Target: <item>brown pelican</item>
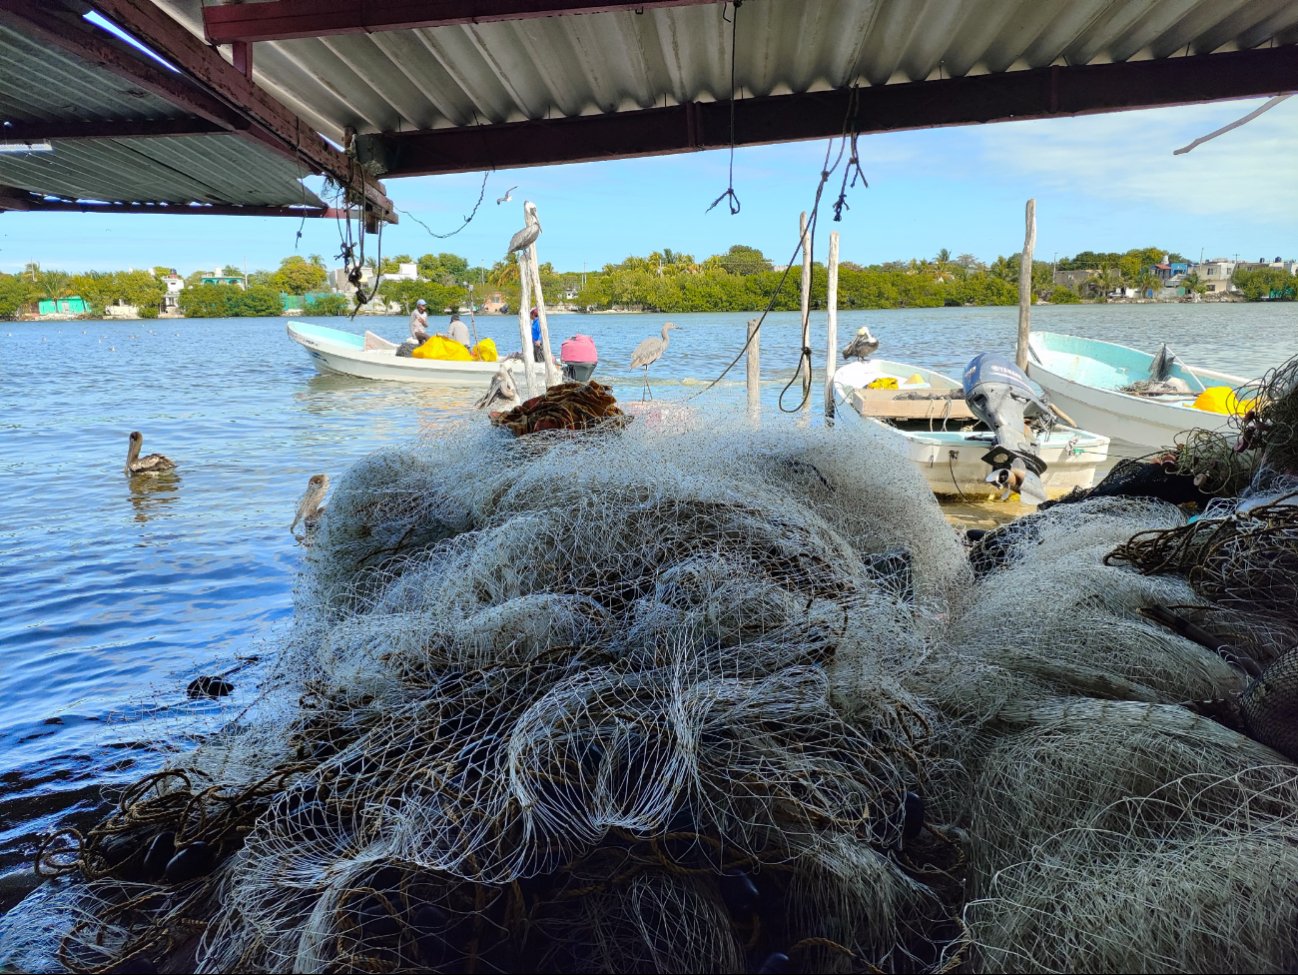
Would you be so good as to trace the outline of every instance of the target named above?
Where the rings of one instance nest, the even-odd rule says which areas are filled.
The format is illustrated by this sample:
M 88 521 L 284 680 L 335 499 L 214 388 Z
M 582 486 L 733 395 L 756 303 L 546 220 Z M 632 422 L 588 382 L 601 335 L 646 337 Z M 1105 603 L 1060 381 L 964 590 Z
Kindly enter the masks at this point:
M 486 394 L 476 402 L 476 407 L 481 410 L 495 411 L 499 410 L 506 411 L 520 405 L 521 401 L 508 363 L 502 363 L 494 377 Z
M 142 445 L 142 435 L 138 430 L 129 434 L 128 453 L 124 471 L 127 476 L 146 475 L 156 475 L 174 470 L 176 464 L 164 455 L 156 453 L 150 454 L 143 457 L 139 456 Z
M 538 219 L 535 204 L 530 201 L 525 201 L 524 206 L 526 226 L 513 235 L 508 247 L 507 256 L 526 249 L 537 240 L 541 231 L 541 226 Z
M 658 360 L 665 351 L 669 342 L 669 331 L 680 327 L 669 321 L 663 325 L 660 338 L 651 337 L 644 340 L 633 351 L 630 364 L 631 368 L 644 367 L 644 390 L 641 397 L 652 397 L 648 381 L 648 367 Z
M 867 326 L 862 326 L 851 341 L 841 352 L 845 360 L 855 358 L 865 360 L 879 348 L 879 341 L 870 332 Z
M 308 486 L 298 503 L 294 520 L 290 526 L 290 530 L 299 541 L 305 544 L 309 542 L 315 531 L 324 512 L 323 500 L 329 488 L 329 479 L 326 474 L 321 473 L 310 476 Z M 300 521 L 303 525 L 304 533 L 299 537 L 295 530 Z

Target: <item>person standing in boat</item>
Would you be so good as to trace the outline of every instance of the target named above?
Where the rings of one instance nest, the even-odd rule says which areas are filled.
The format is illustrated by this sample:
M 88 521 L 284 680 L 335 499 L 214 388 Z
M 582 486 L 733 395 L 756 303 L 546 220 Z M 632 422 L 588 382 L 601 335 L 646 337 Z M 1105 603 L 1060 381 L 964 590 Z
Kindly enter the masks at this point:
M 539 313 L 537 307 L 531 308 L 531 327 L 534 357 L 534 361 L 538 363 L 544 362 Z

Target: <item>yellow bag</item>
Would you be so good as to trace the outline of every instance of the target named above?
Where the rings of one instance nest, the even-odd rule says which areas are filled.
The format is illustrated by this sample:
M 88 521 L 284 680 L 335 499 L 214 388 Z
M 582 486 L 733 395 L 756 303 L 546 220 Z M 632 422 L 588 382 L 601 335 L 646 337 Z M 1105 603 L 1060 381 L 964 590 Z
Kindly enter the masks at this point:
M 1239 415 L 1246 414 L 1255 404 L 1255 400 L 1239 400 L 1231 387 L 1223 386 L 1214 386 L 1207 388 L 1199 394 L 1193 404 L 1194 409 L 1221 414 L 1232 415 Z
M 886 377 L 879 377 L 867 384 L 866 389 L 882 389 L 895 390 L 899 388 L 898 380 L 894 377 L 884 376 Z
M 433 335 L 411 352 L 412 356 L 416 358 L 461 361 L 471 361 L 470 352 L 463 344 L 439 335 Z
M 472 348 L 471 353 L 473 359 L 484 362 L 494 362 L 498 361 L 498 354 L 496 346 L 494 342 L 491 338 L 483 338 Z

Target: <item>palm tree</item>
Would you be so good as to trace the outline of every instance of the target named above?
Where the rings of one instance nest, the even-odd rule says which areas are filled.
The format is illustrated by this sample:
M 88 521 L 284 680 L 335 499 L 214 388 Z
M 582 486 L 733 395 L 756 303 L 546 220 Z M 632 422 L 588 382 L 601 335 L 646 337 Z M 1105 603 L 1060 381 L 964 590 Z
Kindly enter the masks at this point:
M 1187 293 L 1193 296 L 1201 295 L 1206 292 L 1207 286 L 1198 273 L 1192 271 L 1183 275 L 1181 283 Z
M 1162 285 L 1162 279 L 1151 269 L 1147 268 L 1141 272 L 1137 279 L 1136 285 L 1139 292 L 1142 297 L 1153 297 L 1156 291 L 1160 289 Z

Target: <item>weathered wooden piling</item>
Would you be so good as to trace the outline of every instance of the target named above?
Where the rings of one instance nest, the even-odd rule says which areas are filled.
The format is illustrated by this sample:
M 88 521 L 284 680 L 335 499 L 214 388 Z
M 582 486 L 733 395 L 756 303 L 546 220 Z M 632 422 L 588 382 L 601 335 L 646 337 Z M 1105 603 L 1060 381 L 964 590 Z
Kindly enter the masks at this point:
M 1036 235 L 1035 212 L 1035 198 L 1027 200 L 1025 219 L 1026 223 L 1025 242 L 1022 254 L 1019 281 L 1019 300 L 1018 337 L 1016 353 L 1016 363 L 1019 368 L 1026 371 L 1028 360 L 1028 341 L 1030 329 L 1030 310 L 1032 299 L 1032 266 Z
M 837 362 L 837 306 L 840 238 L 837 231 L 830 233 L 827 269 L 827 291 L 826 298 L 827 328 L 826 339 L 827 343 L 824 410 L 827 425 L 832 425 L 835 412 L 835 404 L 833 380 Z
M 761 407 L 760 398 L 760 330 L 761 316 L 749 320 L 747 324 L 748 337 L 746 367 L 747 393 L 747 409 L 750 420 L 755 423 L 760 420 Z

